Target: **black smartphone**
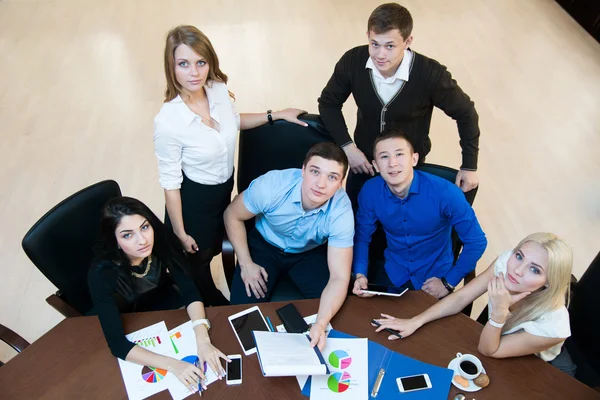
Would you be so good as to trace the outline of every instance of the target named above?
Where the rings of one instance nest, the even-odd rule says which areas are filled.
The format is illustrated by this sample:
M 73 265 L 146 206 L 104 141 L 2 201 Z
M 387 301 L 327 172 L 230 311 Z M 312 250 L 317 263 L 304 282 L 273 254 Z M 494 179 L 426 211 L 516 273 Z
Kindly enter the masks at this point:
M 309 330 L 309 326 L 304 319 L 300 314 L 297 309 L 293 303 L 290 303 L 285 306 L 280 308 L 276 311 L 279 317 L 283 323 L 285 328 L 288 333 L 303 333 Z

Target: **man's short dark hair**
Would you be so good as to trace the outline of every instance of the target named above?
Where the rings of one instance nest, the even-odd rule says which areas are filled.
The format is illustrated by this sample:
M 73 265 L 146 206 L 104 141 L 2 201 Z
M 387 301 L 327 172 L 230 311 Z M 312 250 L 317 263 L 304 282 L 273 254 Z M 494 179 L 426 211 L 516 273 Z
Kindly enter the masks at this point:
M 328 160 L 336 161 L 343 166 L 343 178 L 345 177 L 348 169 L 348 159 L 344 151 L 340 147 L 333 143 L 329 142 L 323 142 L 315 145 L 308 151 L 305 158 L 303 163 L 303 167 L 305 167 L 310 159 L 315 156 Z
M 379 142 L 389 139 L 404 139 L 409 144 L 410 148 L 413 153 L 419 153 L 415 149 L 414 140 L 410 136 L 406 134 L 401 130 L 397 128 L 389 128 L 376 137 L 373 146 L 373 158 L 376 158 L 376 147 Z
M 413 20 L 409 11 L 404 7 L 396 3 L 387 3 L 379 6 L 373 11 L 368 20 L 368 31 L 372 31 L 376 34 L 381 34 L 397 28 L 405 42 L 410 35 L 411 35 L 413 27 Z

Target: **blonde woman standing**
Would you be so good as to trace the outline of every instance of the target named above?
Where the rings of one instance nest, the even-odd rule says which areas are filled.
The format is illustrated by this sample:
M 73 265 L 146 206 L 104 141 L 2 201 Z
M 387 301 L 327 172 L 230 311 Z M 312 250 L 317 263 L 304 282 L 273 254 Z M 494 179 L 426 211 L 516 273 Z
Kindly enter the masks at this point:
M 464 307 L 486 292 L 489 296 L 489 318 L 481 334 L 478 349 L 481 354 L 495 358 L 513 357 L 534 354 L 546 361 L 553 361 L 560 352 L 564 342 L 570 335 L 569 315 L 565 304 L 568 292 L 572 267 L 572 250 L 566 242 L 552 233 L 535 233 L 526 237 L 513 249 L 502 254 L 481 274 L 464 287 L 446 297 L 422 313 L 410 319 L 398 319 L 384 313 L 376 332 L 388 328 L 396 330 L 405 338 L 427 323 L 451 315 L 459 313 Z M 393 334 L 387 338 L 391 340 L 398 339 Z
M 281 111 L 251 114 L 238 114 L 233 103 L 234 97 L 227 87 L 228 77 L 220 70 L 218 58 L 210 40 L 194 26 L 178 26 L 167 34 L 164 58 L 166 81 L 165 102 L 155 119 L 154 141 L 159 170 L 160 183 L 164 190 L 167 214 L 164 223 L 173 230 L 192 260 L 192 273 L 207 305 L 226 305 L 228 301 L 215 286 L 210 270 L 210 260 L 220 252 L 220 245 L 224 232 L 223 213 L 230 202 L 233 185 L 233 168 L 237 134 L 240 129 L 250 129 L 280 119 L 307 126 L 296 118 L 305 111 L 294 109 L 286 109 Z

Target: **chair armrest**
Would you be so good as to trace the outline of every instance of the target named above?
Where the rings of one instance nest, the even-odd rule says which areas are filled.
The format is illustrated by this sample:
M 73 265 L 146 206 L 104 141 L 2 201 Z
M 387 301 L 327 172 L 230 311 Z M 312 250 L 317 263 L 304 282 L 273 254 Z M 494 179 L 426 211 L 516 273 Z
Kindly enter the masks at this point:
M 61 292 L 57 292 L 57 293 L 50 296 L 45 301 L 64 316 L 68 318 L 71 317 L 79 317 L 83 315 L 67 303 L 59 296 Z
M 31 344 L 15 332 L 1 324 L 0 325 L 0 340 L 4 341 L 7 344 L 12 348 L 19 353 Z
M 228 238 L 227 234 L 225 232 L 222 244 L 222 260 L 225 277 L 229 288 L 231 288 L 232 283 L 236 265 L 235 260 L 235 255 L 233 247 L 231 243 Z

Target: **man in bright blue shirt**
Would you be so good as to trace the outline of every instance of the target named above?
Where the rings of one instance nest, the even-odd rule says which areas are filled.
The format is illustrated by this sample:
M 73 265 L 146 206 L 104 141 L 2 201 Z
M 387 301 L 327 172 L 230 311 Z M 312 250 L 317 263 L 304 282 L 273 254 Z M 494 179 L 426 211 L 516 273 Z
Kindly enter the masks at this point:
M 291 169 L 280 171 L 272 171 L 254 180 L 244 192 L 238 195 L 225 211 L 224 217 L 227 233 L 237 255 L 239 265 L 236 269 L 231 288 L 231 304 L 242 304 L 268 301 L 279 277 L 286 273 L 306 298 L 321 298 L 317 319 L 310 332 L 313 346 L 317 344 L 322 348 L 325 342 L 324 329 L 340 308 L 346 296 L 351 273 L 354 219 L 350 201 L 342 186 L 348 167 L 348 160 L 343 150 L 333 143 L 320 143 L 312 147 L 304 161 L 302 169 Z M 244 221 L 256 217 L 255 229 L 246 234 Z
M 353 269 L 356 279 L 352 292 L 363 297 L 368 297 L 361 291 L 367 289 L 369 260 L 369 245 L 378 220 L 385 231 L 388 246 L 385 252 L 385 265 L 377 273 L 373 283 L 421 289 L 438 298 L 446 296 L 473 269 L 487 246 L 487 241 L 473 210 L 458 187 L 443 178 L 414 169 L 420 156 L 415 153 L 410 138 L 398 130 L 390 129 L 375 139 L 373 165 L 381 175 L 369 180 L 361 190 L 358 200 L 359 206 L 356 217 L 356 228 Z M 455 264 L 452 248 L 451 231 L 453 227 L 463 243 L 463 249 Z

